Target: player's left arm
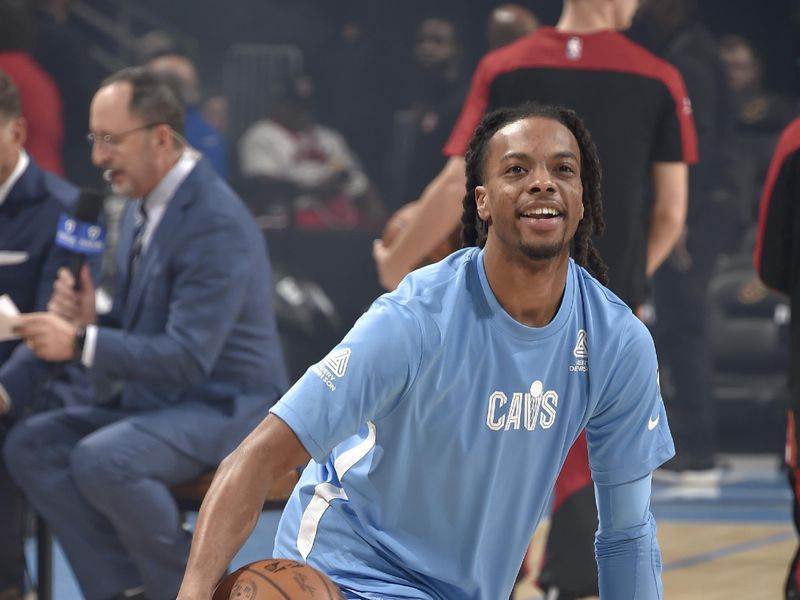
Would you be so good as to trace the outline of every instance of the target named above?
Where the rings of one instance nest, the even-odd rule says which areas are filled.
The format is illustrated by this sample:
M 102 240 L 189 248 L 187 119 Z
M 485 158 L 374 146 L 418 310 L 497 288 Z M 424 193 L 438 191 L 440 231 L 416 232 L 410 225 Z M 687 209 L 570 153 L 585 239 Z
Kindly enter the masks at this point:
M 595 547 L 600 573 L 601 598 L 648 600 L 661 597 L 660 554 L 655 536 L 655 524 L 649 509 L 651 472 L 675 454 L 660 391 L 656 355 L 652 338 L 644 325 L 632 315 L 628 315 L 621 330 L 615 354 L 606 361 L 599 359 L 598 370 L 607 373 L 607 378 L 602 384 L 600 395 L 586 426 L 589 460 L 596 491 L 596 499 L 600 518 Z
M 662 598 L 661 569 L 661 556 L 655 533 L 655 522 L 650 511 L 651 474 L 633 481 L 614 485 L 595 484 L 595 493 L 599 519 L 599 525 L 595 542 L 595 548 L 599 572 L 599 589 L 601 598 L 612 598 L 616 600 L 654 600 Z
M 688 165 L 683 162 L 656 162 L 652 164 L 653 204 L 647 246 L 646 274 L 650 277 L 670 254 L 678 241 L 685 225 L 688 203 Z

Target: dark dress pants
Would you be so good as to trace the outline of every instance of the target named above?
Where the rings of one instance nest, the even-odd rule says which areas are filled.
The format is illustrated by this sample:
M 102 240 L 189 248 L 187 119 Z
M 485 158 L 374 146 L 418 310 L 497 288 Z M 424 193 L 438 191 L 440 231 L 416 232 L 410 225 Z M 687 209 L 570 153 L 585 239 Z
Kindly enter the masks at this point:
M 131 412 L 95 406 L 75 406 L 39 414 L 19 423 L 7 437 L 4 452 L 9 471 L 35 508 L 49 523 L 69 560 L 86 600 L 105 600 L 127 589 L 144 586 L 148 600 L 160 600 L 176 597 L 188 555 L 191 537 L 182 527 L 182 519 L 167 486 L 194 478 L 210 467 L 172 448 L 168 443 L 137 427 L 127 419 Z

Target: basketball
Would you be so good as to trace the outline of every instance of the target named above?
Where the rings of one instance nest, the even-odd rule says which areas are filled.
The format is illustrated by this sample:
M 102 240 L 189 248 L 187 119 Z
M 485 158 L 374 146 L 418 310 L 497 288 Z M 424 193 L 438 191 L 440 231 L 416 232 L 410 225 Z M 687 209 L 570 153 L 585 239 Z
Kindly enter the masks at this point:
M 224 578 L 217 587 L 213 596 L 213 600 L 309 600 L 341 600 L 343 596 L 336 586 L 327 576 L 304 563 L 285 559 L 266 559 L 247 564 Z

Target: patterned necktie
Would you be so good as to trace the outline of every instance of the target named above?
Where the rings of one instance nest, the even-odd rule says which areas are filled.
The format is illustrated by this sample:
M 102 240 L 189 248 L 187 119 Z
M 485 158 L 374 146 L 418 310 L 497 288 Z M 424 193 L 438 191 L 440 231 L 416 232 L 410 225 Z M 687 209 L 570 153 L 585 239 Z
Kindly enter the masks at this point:
M 138 207 L 135 218 L 135 223 L 134 236 L 129 259 L 128 280 L 128 290 L 130 290 L 130 284 L 133 280 L 138 269 L 143 248 L 144 234 L 146 230 L 147 222 L 147 214 L 142 202 Z

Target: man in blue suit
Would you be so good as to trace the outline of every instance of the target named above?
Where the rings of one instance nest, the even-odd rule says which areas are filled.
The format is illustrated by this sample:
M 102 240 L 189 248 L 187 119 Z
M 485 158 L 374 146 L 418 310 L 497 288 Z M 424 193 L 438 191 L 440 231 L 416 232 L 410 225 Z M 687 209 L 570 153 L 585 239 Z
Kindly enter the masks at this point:
M 68 262 L 68 254 L 53 243 L 60 213 L 71 212 L 78 193 L 77 189 L 65 181 L 39 168 L 23 149 L 26 137 L 26 122 L 21 115 L 19 94 L 13 82 L 4 72 L 0 71 L 0 294 L 8 294 L 20 311 L 27 312 L 46 309 L 58 268 Z M 0 341 L 0 445 L 13 424 L 32 409 L 33 402 L 50 382 L 48 376 L 48 366 L 33 355 L 27 347 L 16 340 Z M 0 463 L 0 586 L 0 600 L 23 598 L 24 572 L 22 498 L 17 487 L 13 484 L 4 464 Z
M 183 108 L 175 89 L 160 76 L 136 66 L 119 72 L 104 81 L 91 103 L 90 118 L 93 163 L 107 170 L 115 193 L 133 198 L 122 217 L 113 310 L 107 317 L 96 319 L 91 281 L 84 268 L 78 293 L 67 269 L 59 273 L 49 311 L 20 317 L 17 329 L 33 352 L 47 361 L 78 360 L 118 391 L 89 405 L 54 410 L 25 420 L 9 434 L 4 450 L 9 469 L 36 509 L 49 521 L 88 600 L 141 596 L 154 600 L 175 598 L 191 544 L 167 486 L 189 480 L 217 465 L 263 417 L 288 385 L 273 314 L 270 269 L 264 240 L 241 201 L 183 138 Z

